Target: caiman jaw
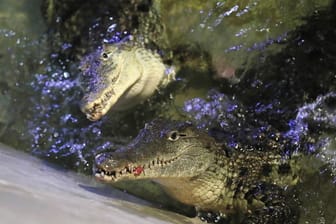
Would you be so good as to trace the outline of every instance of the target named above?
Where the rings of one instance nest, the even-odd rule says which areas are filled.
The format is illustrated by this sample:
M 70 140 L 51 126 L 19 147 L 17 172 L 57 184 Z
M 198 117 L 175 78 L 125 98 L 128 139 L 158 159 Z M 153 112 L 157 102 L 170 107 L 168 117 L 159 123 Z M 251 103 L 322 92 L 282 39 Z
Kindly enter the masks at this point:
M 86 115 L 87 119 L 88 119 L 91 121 L 95 121 L 100 119 L 103 115 L 102 111 L 101 113 L 102 107 L 100 103 L 92 102 L 94 103 L 85 103 L 83 102 L 88 101 L 84 98 L 83 97 L 80 107 L 81 111 Z
M 139 166 L 128 165 L 121 169 L 117 169 L 109 171 L 108 170 L 98 166 L 96 170 L 95 175 L 96 179 L 103 181 L 109 182 L 113 181 L 117 181 L 119 178 L 124 177 L 132 177 L 132 174 L 134 177 L 138 176 L 143 173 L 145 167 Z
M 91 96 L 90 94 L 83 97 L 80 104 L 80 108 L 82 112 L 86 115 L 87 119 L 94 121 L 98 120 L 107 113 L 110 108 L 108 102 L 110 101 L 114 94 L 113 90 L 108 90 L 108 89 L 104 91 L 103 92 L 103 93 L 96 96 Z M 96 100 L 91 100 L 94 99 Z
M 114 182 L 123 179 L 147 178 L 161 178 L 159 169 L 164 167 L 170 164 L 175 161 L 177 157 L 172 159 L 166 160 L 157 158 L 156 160 L 148 161 L 150 162 L 140 163 L 142 165 L 135 165 L 134 163 L 130 163 L 124 166 L 117 168 L 113 168 L 109 165 L 105 164 L 96 164 L 95 172 L 95 176 L 99 181 Z

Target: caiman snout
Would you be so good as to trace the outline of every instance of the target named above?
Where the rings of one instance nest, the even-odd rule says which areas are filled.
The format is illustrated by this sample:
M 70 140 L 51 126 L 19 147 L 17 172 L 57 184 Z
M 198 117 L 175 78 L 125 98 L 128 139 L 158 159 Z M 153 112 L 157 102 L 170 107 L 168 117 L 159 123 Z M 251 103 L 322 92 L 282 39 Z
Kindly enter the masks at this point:
M 94 172 L 96 179 L 103 181 L 115 181 L 117 177 L 117 173 L 116 169 L 112 169 L 110 168 L 112 167 L 107 164 L 103 162 L 106 161 L 107 157 L 109 157 L 109 161 L 114 161 L 111 155 L 109 156 L 106 155 L 106 153 L 100 153 L 95 156 L 95 161 Z
M 94 171 L 96 179 L 103 181 L 111 182 L 112 181 L 117 181 L 119 178 L 124 177 L 122 178 L 134 177 L 138 176 L 143 173 L 144 169 L 144 167 L 140 165 L 136 165 L 128 161 L 122 160 L 120 154 L 114 153 L 102 153 L 95 156 L 95 164 Z
M 90 121 L 96 121 L 100 119 L 104 114 L 102 113 L 100 109 L 101 107 L 97 104 L 91 104 L 87 103 L 86 99 L 84 98 L 83 98 L 80 104 L 80 109 L 86 116 Z

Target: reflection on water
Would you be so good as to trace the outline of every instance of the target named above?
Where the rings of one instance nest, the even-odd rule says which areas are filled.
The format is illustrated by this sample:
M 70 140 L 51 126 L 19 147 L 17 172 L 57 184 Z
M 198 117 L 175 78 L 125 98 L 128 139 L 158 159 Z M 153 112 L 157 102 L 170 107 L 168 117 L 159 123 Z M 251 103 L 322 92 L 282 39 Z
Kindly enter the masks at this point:
M 255 66 L 258 61 L 262 61 L 266 57 L 278 52 L 285 46 L 289 31 L 304 23 L 304 17 L 310 14 L 315 10 L 329 5 L 331 1 L 327 0 L 317 1 L 298 1 L 284 0 L 280 2 L 275 0 L 264 1 L 254 0 L 245 0 L 237 1 L 233 0 L 219 1 L 212 0 L 208 1 L 192 0 L 180 1 L 169 0 L 163 1 L 161 9 L 163 17 L 167 24 L 169 40 L 170 38 L 174 44 L 189 41 L 194 41 L 198 43 L 207 51 L 211 54 L 213 66 L 217 70 L 219 77 L 225 77 L 226 67 L 231 66 L 245 71 Z M 245 73 L 237 73 L 236 75 L 240 76 Z
M 34 72 L 38 72 L 40 66 L 44 64 L 45 60 L 45 41 L 43 40 L 42 33 L 44 30 L 44 26 L 40 16 L 39 10 L 36 6 L 40 2 L 39 0 L 27 1 L 20 1 L 16 2 L 4 0 L 0 2 L 0 82 L 0 133 L 1 141 L 18 148 L 29 149 L 30 145 L 29 140 L 30 136 L 26 131 L 26 119 L 30 117 L 30 96 L 35 95 L 29 86 Z
M 335 30 L 330 24 L 336 24 L 336 16 L 328 11 L 317 10 L 320 6 L 327 5 L 329 1 L 308 1 L 312 4 L 290 1 L 272 5 L 272 1 L 265 3 L 258 1 L 242 1 L 236 6 L 234 1 L 202 3 L 195 1 L 179 2 L 175 7 L 168 1 L 163 4 L 163 13 L 174 12 L 174 17 L 163 16 L 168 28 L 168 35 L 174 43 L 181 44 L 196 42 L 211 55 L 216 71 L 227 63 L 237 69 L 236 74 L 246 74 L 240 83 L 234 85 L 225 81 L 212 82 L 209 74 L 196 75 L 197 68 L 182 69 L 179 74 L 182 78 L 161 96 L 157 96 L 128 112 L 111 114 L 96 122 L 89 122 L 78 109 L 78 103 L 81 98 L 81 90 L 78 83 L 79 73 L 77 69 L 78 61 L 58 56 L 61 49 L 50 49 L 43 21 L 39 15 L 39 1 L 24 1 L 19 4 L 8 0 L 0 2 L 0 137 L 0 141 L 79 171 L 90 173 L 94 154 L 101 151 L 117 148 L 130 140 L 147 121 L 173 107 L 174 99 L 184 95 L 180 119 L 192 119 L 201 129 L 208 129 L 219 138 L 225 138 L 229 146 L 236 147 L 246 144 L 253 144 L 261 147 L 267 143 L 259 142 L 259 136 L 264 135 L 269 139 L 283 137 L 286 144 L 279 146 L 290 152 L 299 151 L 312 153 L 323 162 L 329 165 L 325 170 L 321 170 L 321 175 L 313 174 L 306 185 L 300 186 L 302 194 L 316 201 L 304 200 L 304 219 L 308 224 L 323 219 L 327 222 L 335 218 L 330 210 L 336 206 L 336 201 L 324 201 L 336 192 L 333 183 L 336 170 L 335 130 L 336 126 L 335 102 L 336 70 L 335 57 L 336 53 Z M 202 75 L 200 79 L 212 84 L 210 93 L 204 95 L 210 88 L 204 84 L 195 91 L 189 85 Z M 112 35 L 115 30 L 115 24 L 112 20 L 110 26 L 103 28 Z M 183 13 L 190 16 L 189 23 L 183 23 Z M 309 184 L 314 180 L 321 185 Z M 60 43 L 61 48 L 69 46 Z M 306 19 L 299 18 L 307 15 Z M 313 205 L 317 200 L 318 206 Z

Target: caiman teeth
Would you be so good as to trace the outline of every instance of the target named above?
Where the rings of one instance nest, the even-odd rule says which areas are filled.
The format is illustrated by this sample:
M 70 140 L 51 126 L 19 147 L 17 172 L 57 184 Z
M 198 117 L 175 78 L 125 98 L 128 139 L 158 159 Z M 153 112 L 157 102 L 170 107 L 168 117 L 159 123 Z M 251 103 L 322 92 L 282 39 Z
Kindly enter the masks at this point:
M 166 160 L 158 158 L 156 160 L 152 160 L 152 161 L 148 163 L 147 168 L 151 169 L 152 168 L 157 166 L 158 165 L 163 166 L 171 163 L 175 161 L 178 157 L 176 157 Z
M 122 169 L 119 173 L 122 175 L 127 173 L 127 168 L 123 168 L 125 169 Z
M 104 169 L 100 168 L 97 169 L 95 173 L 95 177 L 101 180 L 108 181 L 114 181 L 118 179 L 118 178 L 127 174 L 133 174 L 134 170 L 133 172 L 134 167 L 130 165 L 125 167 L 119 171 L 114 170 L 112 171 L 108 171 Z
M 145 164 L 139 165 L 133 164 L 131 163 L 127 165 L 120 169 L 114 170 L 109 171 L 103 168 L 97 168 L 95 173 L 95 177 L 100 180 L 107 181 L 116 181 L 122 177 L 130 177 L 130 175 L 138 176 L 143 175 L 145 175 L 145 171 L 148 167 L 148 169 L 152 169 L 156 167 L 163 167 L 166 165 L 173 163 L 177 158 L 178 157 L 176 157 L 169 159 L 157 158 L 151 161 L 146 165 Z
M 96 174 L 95 172 L 95 177 L 101 180 L 110 181 L 115 180 L 117 179 L 116 172 L 114 171 L 107 171 L 103 169 L 97 169 Z

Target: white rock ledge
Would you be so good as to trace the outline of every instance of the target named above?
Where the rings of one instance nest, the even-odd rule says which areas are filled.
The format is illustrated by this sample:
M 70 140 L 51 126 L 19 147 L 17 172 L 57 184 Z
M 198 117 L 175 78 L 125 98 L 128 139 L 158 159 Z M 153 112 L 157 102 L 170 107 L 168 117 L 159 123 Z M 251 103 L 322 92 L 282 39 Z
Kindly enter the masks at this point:
M 49 165 L 45 162 L 22 152 L 14 150 L 4 145 L 0 144 L 0 223 L 3 224 L 55 224 L 97 224 L 118 223 L 122 224 L 135 223 L 139 224 L 190 223 L 200 223 L 199 219 L 191 219 L 172 213 L 151 207 L 149 203 L 117 190 L 105 185 L 98 183 L 91 177 L 84 176 L 62 170 Z

